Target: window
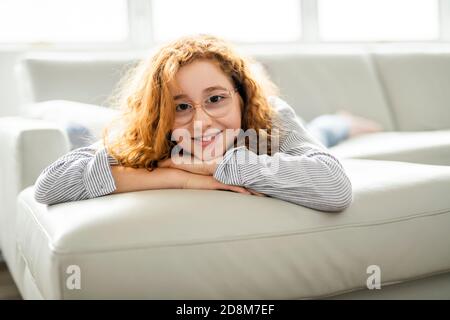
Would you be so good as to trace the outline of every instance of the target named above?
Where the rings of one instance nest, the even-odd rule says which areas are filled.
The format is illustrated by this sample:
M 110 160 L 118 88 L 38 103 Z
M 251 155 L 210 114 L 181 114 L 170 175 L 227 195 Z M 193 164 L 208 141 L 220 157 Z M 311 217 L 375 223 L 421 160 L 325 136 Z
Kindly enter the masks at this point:
M 73 43 L 86 42 L 116 42 L 125 41 L 128 36 L 127 0 L 0 0 L 0 42 L 7 43 L 54 42 L 69 42 Z
M 414 41 L 450 41 L 450 0 L 248 0 L 68 0 L 0 0 L 0 45 L 7 43 L 60 44 L 72 46 L 100 46 L 104 44 L 111 44 L 118 47 L 129 45 L 135 48 L 147 48 L 156 44 L 172 40 L 186 34 L 203 33 L 214 34 L 237 43 L 311 43 L 349 41 L 353 42 Z
M 318 0 L 319 30 L 321 39 L 327 41 L 396 41 L 437 40 L 439 37 L 439 9 L 437 0 L 322 0 Z
M 238 42 L 274 42 L 299 41 L 301 36 L 300 9 L 300 0 L 285 0 L 281 1 L 271 0 L 229 0 L 225 1 L 215 0 L 152 0 L 154 38 L 156 42 L 164 42 L 178 37 L 185 34 L 200 33 L 210 33 Z

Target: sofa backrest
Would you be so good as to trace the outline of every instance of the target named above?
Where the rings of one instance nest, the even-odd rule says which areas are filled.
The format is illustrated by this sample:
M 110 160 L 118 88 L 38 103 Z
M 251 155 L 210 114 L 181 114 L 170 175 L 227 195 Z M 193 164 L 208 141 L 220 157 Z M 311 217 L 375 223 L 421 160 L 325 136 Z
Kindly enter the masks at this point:
M 18 64 L 16 72 L 19 82 L 19 87 L 21 96 L 20 100 L 22 105 L 50 100 L 68 100 L 98 105 L 105 105 L 113 89 L 129 67 L 138 61 L 140 57 L 135 55 L 97 54 L 71 54 L 59 53 L 43 54 L 26 54 Z
M 336 54 L 326 53 L 307 53 L 305 54 L 275 54 L 254 56 L 257 60 L 263 63 L 274 81 L 281 88 L 281 96 L 293 106 L 301 117 L 308 121 L 321 114 L 330 113 L 340 109 L 345 109 L 374 120 L 382 124 L 385 130 L 393 130 L 394 128 L 389 108 L 384 98 L 383 90 L 380 85 L 368 54 L 360 53 L 340 53 Z
M 380 122 L 386 130 L 412 131 L 446 129 L 450 128 L 450 91 L 448 85 L 450 81 L 450 52 L 431 53 L 399 52 L 325 52 L 300 52 L 252 53 L 253 57 L 264 65 L 274 81 L 281 89 L 281 97 L 294 107 L 299 115 L 307 121 L 321 114 L 333 112 L 340 109 L 345 109 L 357 114 Z M 129 66 L 133 65 L 145 55 L 140 53 L 106 54 L 37 54 L 25 56 L 19 66 L 22 92 L 22 102 L 27 103 L 58 99 L 70 100 L 93 104 L 104 105 L 115 86 Z
M 372 55 L 386 94 L 386 98 L 393 111 L 394 118 L 393 120 L 400 131 L 418 131 L 427 130 L 450 129 L 450 52 L 434 51 L 423 52 L 379 52 Z

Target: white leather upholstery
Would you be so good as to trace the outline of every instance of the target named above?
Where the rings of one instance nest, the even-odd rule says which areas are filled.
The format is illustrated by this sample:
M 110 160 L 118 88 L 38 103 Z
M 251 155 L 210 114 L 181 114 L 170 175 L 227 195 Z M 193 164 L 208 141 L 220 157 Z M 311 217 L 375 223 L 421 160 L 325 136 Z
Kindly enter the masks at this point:
M 4 117 L 0 119 L 0 150 L 2 150 L 2 161 L 0 167 L 0 241 L 2 253 L 12 272 L 15 278 L 14 265 L 16 251 L 15 243 L 17 194 L 23 189 L 34 184 L 36 178 L 43 169 L 50 163 L 54 161 L 69 150 L 69 143 L 67 137 L 61 129 L 50 122 L 27 119 L 16 117 Z
M 50 53 L 48 54 L 33 54 L 24 56 L 17 68 L 21 93 L 21 100 L 23 105 L 34 102 L 40 102 L 50 100 L 69 100 L 91 104 L 102 105 L 106 104 L 112 90 L 123 75 L 127 68 L 131 66 L 139 60 L 132 56 L 136 55 L 106 54 L 54 54 Z
M 273 80 L 280 86 L 281 96 L 295 108 L 297 113 L 307 121 L 322 114 L 331 113 L 340 109 L 345 109 L 378 122 L 387 130 L 394 130 L 394 125 L 391 119 L 390 111 L 383 96 L 383 92 L 372 65 L 370 55 L 366 53 L 350 53 L 335 54 L 284 54 L 260 55 L 254 57 L 265 65 Z
M 329 149 L 335 154 L 341 158 L 358 158 L 380 160 L 384 160 L 401 161 L 418 163 L 450 166 L 450 130 L 436 130 L 434 131 L 400 132 L 381 132 L 368 135 L 364 135 L 347 140 Z
M 376 53 L 374 57 L 382 83 L 384 83 L 385 91 L 395 117 L 394 121 L 400 131 L 409 131 L 438 130 L 450 128 L 450 93 L 448 89 L 450 85 L 450 52 L 416 52 Z
M 173 190 L 156 190 L 114 195 L 83 201 L 47 207 L 33 201 L 33 188 L 26 189 L 19 197 L 18 225 L 17 236 L 20 271 L 28 269 L 44 298 L 98 298 L 205 299 L 292 299 L 318 297 L 366 288 L 367 266 L 376 264 L 381 268 L 383 283 L 401 282 L 421 276 L 444 272 L 450 269 L 449 243 L 450 207 L 450 167 L 367 160 L 347 159 L 342 162 L 354 186 L 354 204 L 347 210 L 339 214 L 320 212 L 271 198 L 262 198 L 223 191 Z M 77 265 L 81 268 L 82 290 L 66 289 L 66 270 L 69 265 Z

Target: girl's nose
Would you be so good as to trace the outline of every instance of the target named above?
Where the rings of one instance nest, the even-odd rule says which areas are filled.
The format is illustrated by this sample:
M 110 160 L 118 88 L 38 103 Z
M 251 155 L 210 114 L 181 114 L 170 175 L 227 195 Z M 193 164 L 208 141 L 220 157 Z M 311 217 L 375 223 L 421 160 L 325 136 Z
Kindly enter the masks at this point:
M 205 112 L 203 108 L 199 106 L 200 107 L 195 108 L 194 115 L 192 121 L 196 122 L 197 121 L 202 122 L 203 126 L 205 127 L 211 124 L 212 122 L 212 118 Z
M 212 127 L 213 123 L 213 121 L 208 114 L 204 112 L 201 108 L 198 108 L 194 117 L 191 123 L 194 134 L 194 136 L 198 136 L 203 134 L 205 132 L 210 128 Z

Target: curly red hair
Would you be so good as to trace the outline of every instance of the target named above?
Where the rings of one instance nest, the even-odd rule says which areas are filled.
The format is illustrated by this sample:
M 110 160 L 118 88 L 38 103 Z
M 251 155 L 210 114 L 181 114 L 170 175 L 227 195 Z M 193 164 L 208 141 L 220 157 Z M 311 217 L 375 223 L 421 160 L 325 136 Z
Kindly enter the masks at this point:
M 109 135 L 112 124 L 104 129 L 103 136 L 103 142 L 109 153 L 123 166 L 138 168 L 146 168 L 150 170 L 156 167 L 158 161 L 170 157 L 171 151 L 175 144 L 170 138 L 173 123 L 175 115 L 174 102 L 168 84 L 173 81 L 178 70 L 197 59 L 208 59 L 216 63 L 238 89 L 241 100 L 242 119 L 241 124 L 243 130 L 254 129 L 259 138 L 264 138 L 267 143 L 267 153 L 271 154 L 271 139 L 272 119 L 275 115 L 275 111 L 268 102 L 268 95 L 276 93 L 277 88 L 260 68 L 252 68 L 258 63 L 251 58 L 238 54 L 228 42 L 215 36 L 204 34 L 189 36 L 184 36 L 159 48 L 150 58 L 140 61 L 138 65 L 130 70 L 120 83 L 116 101 L 122 111 L 119 119 L 121 126 L 111 140 Z

